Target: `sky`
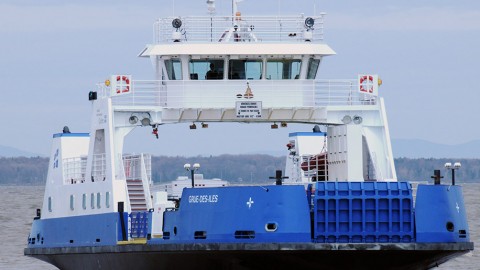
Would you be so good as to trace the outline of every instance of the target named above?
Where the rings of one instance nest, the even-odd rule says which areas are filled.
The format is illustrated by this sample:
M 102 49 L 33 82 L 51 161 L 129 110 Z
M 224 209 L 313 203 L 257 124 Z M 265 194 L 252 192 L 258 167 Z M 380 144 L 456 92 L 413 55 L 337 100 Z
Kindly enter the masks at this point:
M 383 82 L 379 93 L 385 100 L 392 139 L 418 139 L 449 145 L 464 143 L 480 139 L 480 126 L 476 118 L 480 113 L 480 38 L 480 1 L 454 1 L 436 0 L 414 1 L 297 0 L 261 1 L 245 0 L 238 5 L 243 15 L 289 15 L 327 12 L 324 39 L 338 54 L 325 58 L 321 67 L 321 79 L 355 79 L 359 73 L 379 74 Z M 153 41 L 153 22 L 158 18 L 167 16 L 207 15 L 206 0 L 109 1 L 1 0 L 0 5 L 0 78 L 1 82 L 0 111 L 4 123 L 0 129 L 0 144 L 47 156 L 50 151 L 52 134 L 60 132 L 66 124 L 72 132 L 89 132 L 91 104 L 88 100 L 88 92 L 95 89 L 96 83 L 104 81 L 111 74 L 131 74 L 134 79 L 153 79 L 153 70 L 149 59 L 136 57 L 146 44 Z M 287 128 L 272 130 L 266 124 L 226 124 L 212 123 L 208 129 L 189 130 L 186 124 L 160 126 L 158 141 L 151 134 L 151 129 L 137 128 L 127 139 L 126 152 L 147 152 L 156 155 L 180 155 L 184 156 L 250 153 L 285 150 L 289 132 L 310 131 L 313 125 L 291 125 Z M 216 0 L 217 14 L 230 15 L 230 1 Z

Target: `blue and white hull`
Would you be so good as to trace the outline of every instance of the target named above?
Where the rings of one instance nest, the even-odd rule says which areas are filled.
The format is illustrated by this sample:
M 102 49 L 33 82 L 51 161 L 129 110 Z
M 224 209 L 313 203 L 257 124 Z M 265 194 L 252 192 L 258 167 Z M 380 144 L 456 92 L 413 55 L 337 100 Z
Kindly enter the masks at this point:
M 315 269 L 428 269 L 473 249 L 464 212 L 460 186 L 430 185 L 420 185 L 417 195 L 416 208 L 414 212 L 411 185 L 406 182 L 320 182 L 315 185 L 315 190 L 312 194 L 302 186 L 289 186 L 281 185 L 267 186 L 185 189 L 179 207 L 164 213 L 163 238 L 151 238 L 151 212 L 133 214 L 115 213 L 34 221 L 26 254 L 48 262 L 62 269 L 185 269 L 190 266 L 199 269 L 282 269 L 286 267 L 311 267 Z M 433 205 L 443 210 L 434 214 L 431 210 Z M 453 224 L 453 230 L 447 227 L 449 223 Z
M 131 75 L 123 74 L 112 75 L 87 95 L 92 107 L 90 133 L 70 133 L 69 129 L 54 135 L 43 205 L 32 225 L 25 254 L 48 262 L 62 269 L 374 269 L 428 269 L 473 249 L 460 185 L 440 185 L 440 171 L 435 174 L 435 185 L 419 185 L 415 198 L 410 183 L 397 181 L 385 107 L 379 91 L 382 81 L 377 74 L 358 74 L 355 80 L 321 80 L 319 67 L 324 58 L 336 54 L 323 40 L 324 12 L 317 16 L 242 16 L 239 11 L 230 16 L 160 18 L 154 25 L 155 40 L 138 55 L 150 59 L 155 69 L 155 80 L 133 80 Z M 191 188 L 185 188 L 181 196 L 151 191 L 153 180 L 150 154 L 131 155 L 123 153 L 126 136 L 136 128 L 147 128 L 153 142 L 162 137 L 163 125 L 181 123 L 190 125 L 189 132 L 194 132 L 198 125 L 208 129 L 208 123 L 263 123 L 264 132 L 287 127 L 291 123 L 312 125 L 314 131 L 289 133 L 286 154 L 285 178 L 277 169 L 276 185 L 217 187 L 224 184 L 220 180 L 206 186 L 194 183 L 195 173 L 201 164 L 183 165 L 191 174 Z M 260 133 L 247 135 L 251 144 Z M 230 138 L 233 144 L 245 138 Z M 208 0 L 209 9 L 214 8 L 214 1 Z M 231 10 L 237 11 L 236 0 Z

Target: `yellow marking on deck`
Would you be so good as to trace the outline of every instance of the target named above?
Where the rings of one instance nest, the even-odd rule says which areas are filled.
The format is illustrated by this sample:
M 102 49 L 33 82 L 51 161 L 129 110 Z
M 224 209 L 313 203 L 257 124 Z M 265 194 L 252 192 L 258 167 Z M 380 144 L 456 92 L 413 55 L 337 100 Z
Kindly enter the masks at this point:
M 117 245 L 121 245 L 138 244 L 146 244 L 147 240 L 146 238 L 137 238 L 139 239 L 134 239 L 126 241 L 119 241 L 118 240 Z

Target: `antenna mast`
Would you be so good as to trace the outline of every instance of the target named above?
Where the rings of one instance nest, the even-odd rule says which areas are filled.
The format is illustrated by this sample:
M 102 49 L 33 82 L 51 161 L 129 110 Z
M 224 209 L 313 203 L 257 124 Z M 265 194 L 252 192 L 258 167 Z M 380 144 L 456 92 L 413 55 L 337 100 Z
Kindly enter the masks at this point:
M 238 3 L 244 1 L 242 0 L 232 0 L 232 17 L 235 17 L 238 10 Z

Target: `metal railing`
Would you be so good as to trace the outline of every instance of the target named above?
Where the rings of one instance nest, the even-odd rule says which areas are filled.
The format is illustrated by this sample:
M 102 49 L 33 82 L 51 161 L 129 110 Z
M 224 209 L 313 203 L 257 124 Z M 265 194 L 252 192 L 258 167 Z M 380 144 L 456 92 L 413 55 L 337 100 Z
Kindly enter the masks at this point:
M 83 183 L 85 180 L 85 174 L 86 170 L 87 158 L 86 156 L 80 156 L 82 157 L 77 157 L 67 158 L 63 159 L 63 171 L 64 183 L 66 184 L 70 184 Z
M 126 180 L 142 180 L 143 194 L 146 202 L 147 208 L 153 207 L 150 187 L 153 185 L 151 175 L 151 154 L 140 154 L 136 155 L 123 155 L 123 164 L 125 176 Z
M 186 17 L 170 17 L 158 19 L 154 24 L 154 43 L 189 42 L 195 43 L 206 42 L 294 42 L 304 42 L 307 40 L 311 42 L 323 42 L 324 13 L 319 16 L 311 17 L 314 21 L 314 25 L 310 27 L 305 26 L 306 17 L 303 14 L 298 16 L 253 16 L 245 17 L 225 16 L 203 17 L 198 16 Z M 175 20 L 180 20 L 182 25 L 178 28 L 174 28 L 172 22 Z
M 229 108 L 235 106 L 235 101 L 246 100 L 244 96 L 247 86 L 247 80 L 175 80 L 153 81 L 140 81 L 134 80 L 129 93 L 124 95 L 112 96 L 112 103 L 117 106 L 142 106 L 149 107 L 156 106 L 166 108 Z M 316 107 L 335 106 L 374 105 L 378 101 L 375 96 L 358 92 L 357 80 L 251 80 L 249 85 L 253 94 L 251 100 L 262 101 L 264 107 L 274 108 L 283 107 L 307 107 L 312 108 Z M 110 88 L 103 84 L 99 84 L 100 97 L 110 96 Z
M 126 180 L 137 180 L 141 179 L 146 178 L 147 183 L 151 183 L 151 155 L 147 154 L 140 154 L 136 155 L 123 155 L 123 164 L 125 172 L 125 176 Z
M 318 181 L 328 181 L 328 164 L 327 153 L 322 154 L 314 155 L 302 155 L 300 158 L 301 162 L 299 168 L 302 172 L 302 176 L 308 179 L 313 182 Z
M 151 172 L 151 155 L 147 154 L 141 154 L 137 155 L 124 155 L 121 159 L 123 163 L 120 165 L 124 173 L 118 177 L 128 180 L 144 180 L 144 189 L 149 191 L 149 185 L 152 185 Z M 79 156 L 77 157 L 67 158 L 63 159 L 63 176 L 65 184 L 69 184 L 84 183 L 86 179 L 87 156 Z M 106 154 L 102 153 L 103 154 L 94 154 L 92 164 L 92 182 L 106 180 L 106 167 L 107 165 Z
M 104 153 L 100 154 L 94 154 L 93 156 L 92 169 L 92 182 L 99 181 L 104 181 L 106 178 L 106 155 L 107 154 Z

